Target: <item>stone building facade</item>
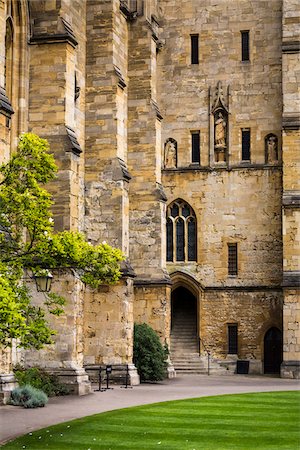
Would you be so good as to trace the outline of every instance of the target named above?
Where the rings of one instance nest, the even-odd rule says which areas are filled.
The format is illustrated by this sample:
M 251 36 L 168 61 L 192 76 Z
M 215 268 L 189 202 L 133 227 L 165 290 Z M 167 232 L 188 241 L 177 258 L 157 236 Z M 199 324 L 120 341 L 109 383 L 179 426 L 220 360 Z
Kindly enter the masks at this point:
M 198 371 L 205 370 L 208 351 L 213 371 L 232 374 L 238 360 L 247 360 L 252 373 L 280 372 L 284 377 L 299 377 L 300 333 L 300 234 L 299 77 L 299 3 L 295 0 L 252 1 L 198 0 L 0 0 L 0 160 L 6 161 L 15 149 L 19 133 L 30 131 L 48 139 L 59 169 L 58 178 L 49 187 L 54 199 L 55 229 L 83 230 L 92 243 L 107 242 L 122 249 L 127 258 L 119 285 L 91 291 L 82 286 L 72 273 L 55 273 L 54 291 L 67 293 L 68 304 L 65 316 L 57 319 L 54 325 L 59 331 L 55 345 L 43 351 L 14 354 L 6 351 L 2 366 L 3 390 L 9 386 L 12 363 L 19 357 L 26 364 L 39 364 L 57 373 L 80 394 L 89 391 L 87 372 L 100 364 L 129 364 L 133 383 L 138 381 L 132 359 L 133 322 L 148 322 L 171 348 L 170 365 L 182 370 L 176 351 L 184 355 L 186 364 L 198 357 Z M 178 335 L 188 331 L 196 351 Z

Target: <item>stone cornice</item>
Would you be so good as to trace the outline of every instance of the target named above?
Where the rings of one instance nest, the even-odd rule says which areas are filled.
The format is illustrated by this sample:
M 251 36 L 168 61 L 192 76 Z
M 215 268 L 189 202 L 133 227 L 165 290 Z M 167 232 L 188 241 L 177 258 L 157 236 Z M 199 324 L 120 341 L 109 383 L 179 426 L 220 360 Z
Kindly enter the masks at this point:
M 172 283 L 171 279 L 166 277 L 167 278 L 153 279 L 147 279 L 137 278 L 134 282 L 134 286 L 139 287 L 154 287 L 158 286 L 171 285 Z
M 29 43 L 34 45 L 41 44 L 50 44 L 65 43 L 69 43 L 74 49 L 79 44 L 72 29 L 70 24 L 65 20 L 61 17 L 61 24 L 63 29 L 62 33 L 60 30 L 55 33 L 33 33 L 29 40 Z
M 298 40 L 293 40 L 289 41 L 284 41 L 282 44 L 282 53 L 299 53 L 300 51 L 300 41 Z
M 273 286 L 259 285 L 247 286 L 243 285 L 244 286 L 204 286 L 203 289 L 205 291 L 230 291 L 245 292 L 266 291 L 282 291 L 282 288 L 279 286 Z
M 282 121 L 282 125 L 284 130 L 299 130 L 300 128 L 300 116 L 297 114 L 293 115 L 283 115 Z
M 282 205 L 286 208 L 300 208 L 300 193 L 284 192 L 283 194 L 282 201 Z
M 284 271 L 283 274 L 283 278 L 282 287 L 285 288 L 299 288 L 300 286 L 300 271 Z
M 80 155 L 82 152 L 82 150 L 78 141 L 74 130 L 67 126 L 66 125 L 66 130 L 71 146 L 70 144 L 70 148 L 73 154 L 77 155 L 75 156 L 80 156 Z
M 192 164 L 189 166 L 173 168 L 162 168 L 162 171 L 166 173 L 182 173 L 195 171 L 206 172 L 225 171 L 248 170 L 282 170 L 281 163 L 275 164 L 259 164 L 249 163 L 248 165 L 242 164 L 233 165 L 229 166 L 212 166 L 214 167 L 207 166 L 203 166 L 196 164 Z

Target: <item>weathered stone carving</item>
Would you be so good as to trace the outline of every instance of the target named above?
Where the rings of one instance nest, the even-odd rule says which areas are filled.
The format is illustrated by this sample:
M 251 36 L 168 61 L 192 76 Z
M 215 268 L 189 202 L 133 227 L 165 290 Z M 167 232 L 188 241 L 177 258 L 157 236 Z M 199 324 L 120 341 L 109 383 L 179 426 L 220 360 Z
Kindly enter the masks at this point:
M 177 142 L 173 138 L 169 138 L 166 142 L 165 144 L 164 155 L 164 167 L 167 168 L 176 168 L 177 166 Z
M 225 119 L 221 111 L 219 111 L 217 115 L 215 117 L 215 143 L 214 145 L 216 150 L 225 150 L 226 148 L 226 132 L 227 124 Z
M 277 162 L 278 160 L 278 139 L 276 135 L 274 134 L 268 134 L 265 138 L 265 146 L 266 162 L 268 163 Z
M 216 162 L 225 162 L 227 157 L 227 151 L 228 143 L 227 145 L 228 125 L 228 107 L 225 100 L 222 87 L 222 83 L 219 81 L 217 85 L 215 96 L 211 111 L 213 115 L 214 119 L 214 156 Z

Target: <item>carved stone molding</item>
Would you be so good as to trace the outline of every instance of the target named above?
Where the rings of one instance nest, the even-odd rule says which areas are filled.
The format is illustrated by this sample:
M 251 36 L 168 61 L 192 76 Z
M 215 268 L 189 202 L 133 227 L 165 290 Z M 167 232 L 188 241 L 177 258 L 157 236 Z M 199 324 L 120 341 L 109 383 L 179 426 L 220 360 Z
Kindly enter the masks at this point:
M 13 113 L 14 115 L 14 111 L 10 102 L 10 101 L 7 96 L 6 93 L 5 89 L 2 87 L 0 87 L 0 113 L 4 115 L 9 118 L 10 118 Z
M 48 44 L 65 43 L 69 43 L 74 49 L 78 44 L 77 40 L 70 24 L 63 18 L 59 18 L 58 23 L 57 29 L 56 33 L 35 33 L 30 37 L 29 43 L 34 45 L 41 44 Z
M 82 150 L 76 136 L 75 131 L 71 128 L 67 126 L 66 127 L 66 131 L 71 145 L 70 145 L 72 153 L 73 153 L 77 156 L 81 156 L 80 155 L 82 152 Z
M 284 41 L 282 44 L 282 52 L 285 53 L 299 53 L 300 51 L 300 41 L 298 40 L 294 40 L 292 41 Z

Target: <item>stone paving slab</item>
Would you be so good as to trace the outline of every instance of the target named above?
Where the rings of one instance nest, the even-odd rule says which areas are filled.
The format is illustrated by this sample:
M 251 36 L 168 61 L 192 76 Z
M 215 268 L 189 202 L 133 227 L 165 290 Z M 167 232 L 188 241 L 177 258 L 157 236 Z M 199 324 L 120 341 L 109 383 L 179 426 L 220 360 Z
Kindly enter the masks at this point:
M 158 402 L 215 395 L 239 393 L 296 390 L 300 390 L 300 380 L 253 376 L 229 376 L 185 375 L 158 383 L 152 384 L 142 384 L 131 389 L 124 389 L 114 385 L 114 389 L 103 392 L 97 392 L 83 397 L 69 396 L 51 398 L 45 408 L 29 409 L 7 405 L 0 407 L 0 444 L 16 437 L 41 428 L 82 417 L 111 410 Z

